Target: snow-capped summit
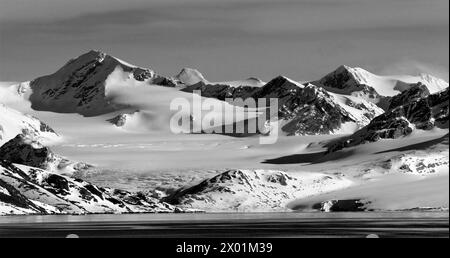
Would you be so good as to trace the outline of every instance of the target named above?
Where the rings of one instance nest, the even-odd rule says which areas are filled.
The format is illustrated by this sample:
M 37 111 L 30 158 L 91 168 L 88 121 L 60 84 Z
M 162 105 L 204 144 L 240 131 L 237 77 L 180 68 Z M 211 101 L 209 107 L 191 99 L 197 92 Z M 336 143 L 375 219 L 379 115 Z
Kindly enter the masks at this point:
M 208 82 L 202 74 L 197 70 L 192 68 L 186 68 L 188 67 L 181 69 L 180 73 L 175 76 L 175 78 L 181 82 L 183 84 L 187 86 L 190 86 L 199 83 L 199 82 L 208 83 Z
M 424 84 L 432 94 L 448 88 L 448 83 L 441 79 L 426 74 L 422 74 L 418 76 L 400 75 L 388 75 L 384 76 L 376 75 L 358 67 L 354 68 L 348 66 L 342 65 L 332 72 L 328 74 L 321 79 L 312 83 L 325 88 L 328 91 L 335 93 L 355 96 L 363 98 L 376 104 L 386 109 L 388 105 L 388 98 L 392 97 L 413 87 L 419 82 Z
M 420 82 L 427 86 L 431 93 L 435 93 L 443 90 L 449 87 L 449 83 L 442 79 L 436 77 L 432 75 L 424 73 L 421 73 L 418 77 L 421 79 Z
M 353 95 L 357 94 L 366 96 L 369 99 L 376 100 L 373 102 L 378 102 L 381 94 L 383 96 L 392 96 L 397 94 L 393 92 L 388 92 L 389 89 L 381 82 L 377 76 L 359 67 L 354 68 L 344 65 L 340 65 L 337 69 L 323 77 L 323 78 L 317 81 L 313 82 L 316 85 L 322 86 L 329 91 L 340 94 Z
M 260 88 L 260 90 L 253 96 L 256 98 L 262 98 L 281 97 L 281 95 L 292 94 L 299 91 L 301 89 L 305 87 L 304 85 L 289 78 L 280 75 L 268 82 L 267 84 Z
M 389 110 L 391 110 L 399 106 L 408 104 L 418 100 L 418 99 L 427 97 L 430 93 L 430 92 L 427 87 L 423 83 L 419 82 L 414 86 L 407 90 L 393 97 L 390 101 Z
M 61 68 L 53 74 L 41 77 L 31 81 L 30 85 L 32 92 L 30 99 L 33 109 L 38 110 L 51 111 L 63 113 L 79 113 L 86 116 L 91 116 L 110 112 L 121 107 L 111 102 L 107 93 L 107 88 L 112 85 L 107 85 L 107 80 L 111 74 L 119 69 L 123 74 L 121 76 L 136 83 L 155 84 L 165 86 L 175 87 L 175 83 L 171 79 L 161 76 L 151 69 L 138 67 L 106 54 L 100 51 L 92 50 L 68 62 Z
M 325 85 L 333 86 L 337 88 L 343 88 L 365 84 L 369 84 L 373 74 L 361 68 L 357 67 L 353 68 L 345 65 L 341 65 L 334 71 L 320 80 Z
M 359 128 L 369 123 L 371 118 L 382 113 L 381 109 L 367 101 L 350 96 L 344 96 L 326 91 L 326 90 L 311 83 L 301 84 L 283 76 L 278 76 L 262 87 L 251 96 L 254 98 L 277 98 L 279 107 L 278 112 L 278 117 L 283 120 L 281 130 L 289 135 L 312 135 L 338 133 L 350 133 Z
M 285 134 L 292 135 L 311 135 L 337 133 L 352 133 L 356 130 L 368 124 L 372 118 L 384 112 L 375 105 L 362 99 L 351 96 L 342 96 L 328 92 L 328 91 L 311 83 L 305 85 L 283 76 L 278 76 L 261 87 L 251 87 L 247 86 L 235 87 L 227 85 L 210 85 L 200 82 L 194 85 L 187 87 L 183 90 L 188 92 L 201 91 L 201 96 L 215 98 L 222 100 L 229 98 L 240 98 L 244 99 L 251 98 L 255 99 L 266 98 L 266 99 L 275 98 L 278 100 L 278 118 L 281 123 L 280 127 Z

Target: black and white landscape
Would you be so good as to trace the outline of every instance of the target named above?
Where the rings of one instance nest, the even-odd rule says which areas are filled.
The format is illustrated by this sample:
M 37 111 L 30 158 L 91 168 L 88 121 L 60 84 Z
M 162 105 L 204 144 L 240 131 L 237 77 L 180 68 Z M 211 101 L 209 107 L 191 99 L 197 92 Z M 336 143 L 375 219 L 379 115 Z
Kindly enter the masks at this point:
M 31 214 L 148 213 L 199 212 L 322 211 L 447 211 L 449 206 L 449 113 L 448 82 L 428 74 L 380 76 L 361 68 L 342 65 L 322 76 L 299 82 L 281 75 L 265 82 L 257 78 L 233 78 L 218 83 L 194 68 L 183 68 L 178 72 L 156 71 L 158 64 L 148 64 L 153 68 L 138 67 L 102 51 L 92 50 L 71 59 L 54 73 L 23 82 L 2 82 L 0 89 L 0 215 Z M 225 98 L 261 99 L 278 98 L 277 118 L 266 118 L 266 131 L 253 134 L 232 135 L 221 133 L 191 132 L 175 134 L 170 130 L 170 120 L 177 111 L 170 108 L 172 99 L 181 98 L 192 101 L 197 90 L 201 91 L 202 99 L 226 107 L 232 107 Z M 191 111 L 181 115 L 193 124 L 200 123 L 206 114 L 226 121 L 227 112 L 204 112 L 198 117 Z M 247 122 L 258 117 L 258 110 L 235 107 Z M 271 145 L 260 144 L 259 139 L 277 134 L 279 139 Z
M 64 237 L 74 233 L 80 237 L 133 236 L 181 238 L 189 237 L 274 237 L 358 237 L 376 234 L 381 237 L 448 237 L 449 187 L 449 0 L 276 0 L 65 0 L 0 0 L 0 237 Z M 282 241 L 294 249 L 300 246 Z M 153 255 L 156 249 L 145 246 Z M 274 250 L 286 249 L 275 245 Z

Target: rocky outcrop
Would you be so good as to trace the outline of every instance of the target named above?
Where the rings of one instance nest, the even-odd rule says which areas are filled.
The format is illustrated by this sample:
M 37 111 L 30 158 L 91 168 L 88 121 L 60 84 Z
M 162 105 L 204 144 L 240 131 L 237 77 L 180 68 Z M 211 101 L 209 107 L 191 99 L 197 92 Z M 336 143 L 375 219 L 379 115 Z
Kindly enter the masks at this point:
M 289 135 L 300 135 L 329 134 L 340 129 L 344 123 L 351 122 L 357 123 L 357 119 L 354 117 L 338 103 L 336 99 L 324 90 L 311 84 L 302 88 L 290 90 L 288 95 L 282 95 L 279 99 L 279 109 L 278 116 L 283 119 L 288 121 L 281 129 Z M 273 95 L 269 92 L 269 96 Z
M 105 121 L 109 122 L 117 127 L 121 127 L 125 126 L 126 122 L 129 120 L 132 115 L 139 112 L 139 110 L 137 110 L 133 112 L 120 114 L 110 119 L 109 119 Z
M 100 187 L 79 179 L 75 179 L 36 168 L 13 164 L 0 159 L 0 215 L 23 214 L 79 214 L 102 213 L 126 213 L 147 212 L 151 213 L 160 212 L 183 212 L 185 211 L 141 193 L 133 193 L 126 191 Z
M 150 69 L 133 66 L 116 58 L 99 51 L 91 51 L 75 59 L 71 60 L 56 72 L 51 75 L 40 77 L 30 82 L 30 87 L 32 91 L 30 98 L 32 104 L 32 108 L 36 110 L 51 111 L 63 113 L 78 113 L 87 116 L 93 116 L 107 113 L 122 108 L 122 106 L 113 104 L 107 95 L 106 82 L 109 76 L 118 68 L 129 74 L 135 81 L 171 87 L 176 86 L 176 82 L 169 78 L 160 75 Z
M 0 158 L 8 161 L 14 163 L 26 165 L 33 167 L 43 168 L 43 169 L 47 168 L 48 164 L 54 162 L 56 159 L 55 155 L 51 152 L 49 148 L 44 146 L 37 141 L 33 140 L 32 138 L 22 134 L 20 134 L 0 147 Z
M 16 135 L 21 134 L 27 135 L 43 141 L 57 141 L 60 137 L 51 127 L 38 119 L 32 116 L 26 115 L 20 112 L 1 104 L 0 105 L 0 146 L 15 137 Z
M 235 87 L 224 85 L 209 85 L 201 82 L 184 89 L 184 91 L 193 92 L 197 90 L 201 91 L 201 96 L 225 100 L 226 98 L 237 99 L 239 98 L 244 99 L 251 98 L 257 100 L 275 98 L 278 100 L 278 119 L 283 121 L 282 131 L 290 135 L 306 135 L 327 134 L 332 133 L 340 129 L 344 123 L 348 122 L 358 124 L 366 125 L 369 121 L 362 121 L 350 113 L 343 107 L 347 103 L 339 103 L 336 98 L 325 90 L 312 84 L 303 85 L 283 76 L 278 76 L 262 87 Z M 366 105 L 351 103 L 357 105 L 356 109 L 363 109 L 370 116 L 371 112 L 373 115 L 381 113 L 375 110 L 379 108 Z
M 315 204 L 314 204 L 312 208 L 318 210 L 322 212 L 361 212 L 366 211 L 365 205 L 367 204 L 362 201 L 357 199 L 351 200 L 352 199 L 348 200 L 333 200 L 325 201 Z
M 420 84 L 403 93 L 394 99 L 395 101 L 391 104 L 394 108 L 375 118 L 366 126 L 352 135 L 328 144 L 328 152 L 333 152 L 344 148 L 353 146 L 368 142 L 374 142 L 383 139 L 393 139 L 408 135 L 417 129 L 426 130 L 430 130 L 434 128 L 449 128 L 449 88 L 443 91 L 438 93 L 419 98 L 427 93 Z
M 334 71 L 328 74 L 318 81 L 317 80 L 317 84 L 322 85 L 330 89 L 335 89 L 345 91 L 349 93 L 356 91 L 361 91 L 369 93 L 374 95 L 375 98 L 376 91 L 368 85 L 369 81 L 368 82 L 367 77 L 371 75 L 362 69 L 349 67 L 350 66 L 341 65 Z
M 353 68 L 348 66 L 342 65 L 332 72 L 328 74 L 319 80 L 312 82 L 314 84 L 324 88 L 328 91 L 335 93 L 355 96 L 366 99 L 371 102 L 376 104 L 383 109 L 387 108 L 389 96 L 383 96 L 377 92 L 375 86 L 371 80 L 374 75 L 360 68 Z
M 53 153 L 50 148 L 43 145 L 37 140 L 29 135 L 20 134 L 0 147 L 0 159 L 5 160 L 12 163 L 25 165 L 55 172 L 70 174 L 78 172 L 83 172 L 93 168 L 92 166 L 84 163 L 71 161 Z
M 423 84 L 419 82 L 415 85 L 411 87 L 411 89 L 397 95 L 393 97 L 390 101 L 389 110 L 395 109 L 395 108 L 412 102 L 417 101 L 422 98 L 424 98 L 431 94 L 427 87 Z
M 332 72 L 328 74 L 319 80 L 313 82 L 313 84 L 324 88 L 330 92 L 358 97 L 366 100 L 378 105 L 378 106 L 386 111 L 392 108 L 389 107 L 391 100 L 391 98 L 412 88 L 419 83 L 423 85 L 431 93 L 436 93 L 443 90 L 448 87 L 448 83 L 442 80 L 426 74 L 421 74 L 417 76 L 384 76 L 376 75 L 358 67 L 351 67 L 343 65 Z
M 211 98 L 215 98 L 220 100 L 224 100 L 227 98 L 233 99 L 250 97 L 252 94 L 258 90 L 258 88 L 254 87 L 247 86 L 233 87 L 229 85 L 213 84 L 208 84 L 204 82 L 199 82 L 183 89 L 182 91 L 189 92 L 191 93 L 197 91 L 201 91 L 201 96 Z
M 177 205 L 183 208 L 191 208 L 209 211 L 274 211 L 286 210 L 287 203 L 296 199 L 349 186 L 351 182 L 343 178 L 336 176 L 317 173 L 313 174 L 290 174 L 282 171 L 260 170 L 229 170 L 191 187 L 181 189 L 168 196 L 164 200 L 172 204 Z

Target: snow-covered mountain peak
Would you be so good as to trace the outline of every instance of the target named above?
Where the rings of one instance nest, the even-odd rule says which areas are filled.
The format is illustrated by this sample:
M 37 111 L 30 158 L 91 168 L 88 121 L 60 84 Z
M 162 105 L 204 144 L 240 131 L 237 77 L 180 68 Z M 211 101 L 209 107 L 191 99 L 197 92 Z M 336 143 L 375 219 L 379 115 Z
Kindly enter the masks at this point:
M 344 89 L 357 90 L 362 87 L 359 85 L 370 85 L 375 75 L 361 68 L 357 67 L 353 68 L 345 65 L 340 65 L 337 69 L 330 73 L 318 81 L 318 84 L 322 85 L 328 88 L 332 88 L 344 90 Z
M 73 61 L 82 61 L 82 60 L 86 62 L 95 59 L 101 62 L 102 62 L 107 55 L 106 53 L 98 50 L 91 50 L 75 58 L 71 59 L 68 63 L 68 64 L 72 62 Z
M 277 76 L 274 80 L 283 81 L 285 81 L 295 85 L 302 88 L 304 87 L 304 85 L 294 80 L 282 75 Z
M 21 144 L 28 145 L 32 148 L 35 149 L 41 149 L 46 148 L 44 145 L 32 136 L 23 134 L 20 134 L 17 136 L 9 142 L 17 141 L 15 142 L 20 142 Z M 2 147 L 6 145 L 6 144 L 2 146 Z M 13 140 L 16 139 L 18 140 Z
M 175 87 L 176 83 L 171 79 L 160 75 L 151 69 L 138 67 L 132 65 L 112 56 L 105 54 L 104 52 L 92 50 L 76 58 L 71 60 L 53 74 L 41 77 L 31 81 L 30 85 L 32 92 L 30 99 L 33 109 L 38 110 L 59 112 L 60 113 L 78 113 L 87 116 L 93 116 L 108 113 L 121 108 L 121 106 L 111 103 L 106 89 L 110 75 L 118 69 L 121 71 L 122 77 L 129 78 L 129 84 L 153 84 L 171 87 Z
M 205 78 L 198 70 L 191 68 L 186 67 L 182 69 L 179 74 L 178 74 L 174 77 L 177 79 L 183 84 L 187 86 L 193 85 L 199 83 L 199 82 L 208 83 L 208 82 Z
M 329 152 L 337 151 L 347 147 L 350 147 L 369 142 L 375 142 L 384 139 L 394 139 L 412 134 L 416 130 L 424 130 L 428 131 L 436 128 L 445 129 L 449 129 L 449 88 L 443 91 L 429 95 L 428 89 L 422 84 L 418 83 L 412 88 L 393 98 L 390 107 L 388 111 L 372 119 L 370 123 L 350 136 L 339 139 L 335 142 L 331 142 L 327 147 Z
M 436 77 L 432 75 L 426 73 L 422 73 L 418 76 L 422 79 L 421 82 L 425 84 L 428 88 L 432 88 L 430 89 L 434 94 L 434 91 L 439 91 L 443 90 L 449 87 L 449 83 L 446 81 L 442 79 Z M 433 90 L 432 86 L 433 86 L 437 89 Z
M 108 62 L 117 62 L 125 66 L 132 68 L 137 68 L 139 67 L 135 65 L 127 62 L 114 56 L 108 54 L 100 50 L 91 50 L 77 57 L 70 60 L 66 65 L 76 61 L 77 62 L 81 63 L 85 63 L 90 62 L 94 60 L 98 61 L 99 63 Z
M 68 73 L 72 73 L 77 70 L 83 67 L 89 68 L 93 68 L 100 65 L 106 67 L 115 67 L 119 66 L 125 71 L 132 71 L 135 75 L 135 70 L 138 71 L 147 73 L 149 76 L 147 77 L 152 77 L 156 74 L 154 71 L 148 68 L 143 68 L 129 63 L 118 58 L 101 51 L 97 50 L 91 50 L 76 58 L 72 59 L 61 68 L 57 73 L 60 71 L 67 71 Z
M 423 73 L 417 76 L 403 75 L 390 75 L 382 76 L 374 74 L 362 68 L 343 65 L 332 72 L 328 74 L 321 79 L 315 82 L 316 84 L 324 87 L 328 90 L 337 93 L 346 94 L 350 95 L 354 93 L 363 91 L 372 95 L 390 96 L 394 96 L 413 87 L 416 83 L 421 82 L 427 86 L 431 93 L 435 93 L 448 87 L 448 82 L 428 74 Z

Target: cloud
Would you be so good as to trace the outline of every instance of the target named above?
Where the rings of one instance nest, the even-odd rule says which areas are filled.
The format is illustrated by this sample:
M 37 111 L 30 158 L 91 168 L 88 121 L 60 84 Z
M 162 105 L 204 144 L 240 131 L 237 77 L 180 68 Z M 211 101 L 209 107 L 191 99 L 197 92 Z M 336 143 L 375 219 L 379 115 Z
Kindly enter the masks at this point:
M 403 60 L 403 61 L 388 65 L 381 70 L 379 74 L 388 75 L 396 75 L 403 74 L 414 75 L 418 75 L 422 73 L 429 74 L 442 79 L 449 81 L 449 71 L 448 67 L 440 66 L 439 65 L 426 63 L 414 60 Z

